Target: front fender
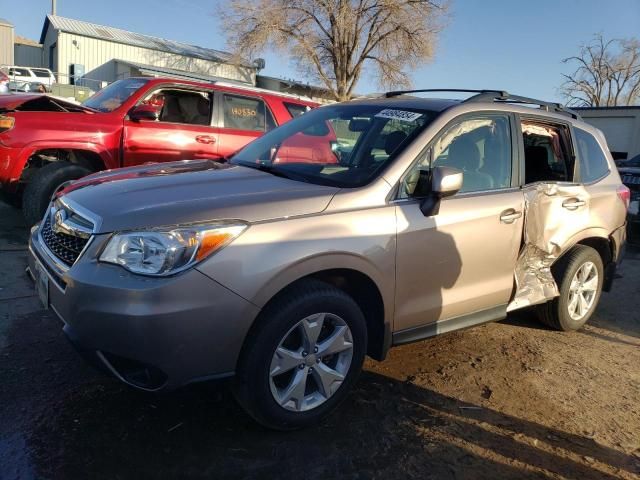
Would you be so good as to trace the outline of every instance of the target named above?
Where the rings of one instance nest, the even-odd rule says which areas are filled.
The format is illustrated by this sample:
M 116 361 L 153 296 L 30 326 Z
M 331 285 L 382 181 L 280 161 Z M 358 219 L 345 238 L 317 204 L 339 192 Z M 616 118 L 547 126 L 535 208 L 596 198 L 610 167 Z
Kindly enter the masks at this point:
M 60 140 L 56 141 L 38 141 L 32 142 L 23 147 L 15 154 L 9 170 L 8 182 L 16 182 L 20 179 L 25 166 L 30 157 L 35 153 L 42 150 L 53 150 L 57 149 L 64 150 L 82 150 L 91 152 L 98 155 L 107 169 L 118 167 L 117 162 L 113 155 L 104 145 L 89 142 L 69 141 Z
M 328 270 L 341 269 L 352 270 L 367 276 L 378 288 L 385 307 L 385 323 L 390 323 L 393 317 L 394 291 L 393 285 L 376 266 L 365 258 L 349 252 L 329 252 L 314 255 L 297 261 L 275 275 L 261 288 L 257 292 L 252 302 L 261 308 L 278 293 L 291 284 L 303 278 Z

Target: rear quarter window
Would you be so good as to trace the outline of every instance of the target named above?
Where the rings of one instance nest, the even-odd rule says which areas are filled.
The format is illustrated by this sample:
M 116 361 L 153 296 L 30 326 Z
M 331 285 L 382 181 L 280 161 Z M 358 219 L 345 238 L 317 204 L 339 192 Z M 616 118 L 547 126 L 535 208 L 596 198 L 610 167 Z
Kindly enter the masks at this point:
M 605 154 L 594 136 L 587 132 L 578 128 L 575 128 L 576 143 L 579 157 L 579 169 L 581 182 L 586 183 L 590 183 L 599 180 L 609 173 L 609 165 Z
M 32 69 L 32 71 L 37 77 L 42 78 L 48 78 L 50 77 L 50 73 L 47 71 L 46 70 Z
M 288 102 L 284 102 L 284 104 L 287 110 L 293 119 L 294 118 L 295 118 L 302 115 L 311 109 L 309 107 L 305 105 L 292 103 Z

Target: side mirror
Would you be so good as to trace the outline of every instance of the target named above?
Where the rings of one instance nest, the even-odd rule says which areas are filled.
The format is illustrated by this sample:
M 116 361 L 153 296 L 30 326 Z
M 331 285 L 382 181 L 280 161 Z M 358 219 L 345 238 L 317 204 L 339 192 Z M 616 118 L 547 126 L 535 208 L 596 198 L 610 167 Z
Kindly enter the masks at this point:
M 431 169 L 431 186 L 430 193 L 420 202 L 420 209 L 424 216 L 432 216 L 438 214 L 441 199 L 454 195 L 461 189 L 463 182 L 463 172 L 457 168 L 441 166 Z
M 158 107 L 151 105 L 139 105 L 132 108 L 129 112 L 129 116 L 130 120 L 137 122 L 144 121 L 158 121 L 160 114 Z

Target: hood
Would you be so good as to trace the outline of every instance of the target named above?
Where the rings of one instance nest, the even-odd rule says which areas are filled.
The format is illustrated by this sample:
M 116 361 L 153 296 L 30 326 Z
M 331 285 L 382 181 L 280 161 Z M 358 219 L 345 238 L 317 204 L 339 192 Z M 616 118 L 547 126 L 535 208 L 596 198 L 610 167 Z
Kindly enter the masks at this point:
M 165 226 L 226 219 L 238 219 L 251 222 L 317 213 L 323 211 L 338 189 L 290 180 L 251 168 L 208 161 L 192 160 L 118 169 L 91 175 L 72 184 L 58 194 L 101 218 L 97 233 Z
M 0 96 L 0 113 L 22 111 L 33 111 L 62 112 L 76 112 L 97 113 L 93 109 L 74 103 L 65 99 L 44 94 L 13 94 L 9 95 L 4 95 Z

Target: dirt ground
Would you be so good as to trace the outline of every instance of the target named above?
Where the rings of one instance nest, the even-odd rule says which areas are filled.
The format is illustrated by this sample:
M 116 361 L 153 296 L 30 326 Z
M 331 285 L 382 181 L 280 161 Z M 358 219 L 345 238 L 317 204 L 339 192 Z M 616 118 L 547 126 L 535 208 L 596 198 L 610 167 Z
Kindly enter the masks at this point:
M 1 205 L 0 214 L 0 479 L 247 478 L 361 479 L 418 478 L 568 478 L 583 479 L 640 478 L 640 250 L 629 251 L 613 292 L 604 295 L 592 324 L 578 333 L 560 333 L 541 328 L 527 312 L 509 316 L 507 320 L 394 349 L 384 363 L 368 362 L 360 382 L 340 410 L 316 428 L 292 433 L 277 433 L 264 430 L 247 417 L 232 400 L 223 384 L 199 386 L 164 395 L 141 394 L 88 368 L 63 338 L 59 321 L 41 308 L 26 274 L 26 230 L 17 211 Z

